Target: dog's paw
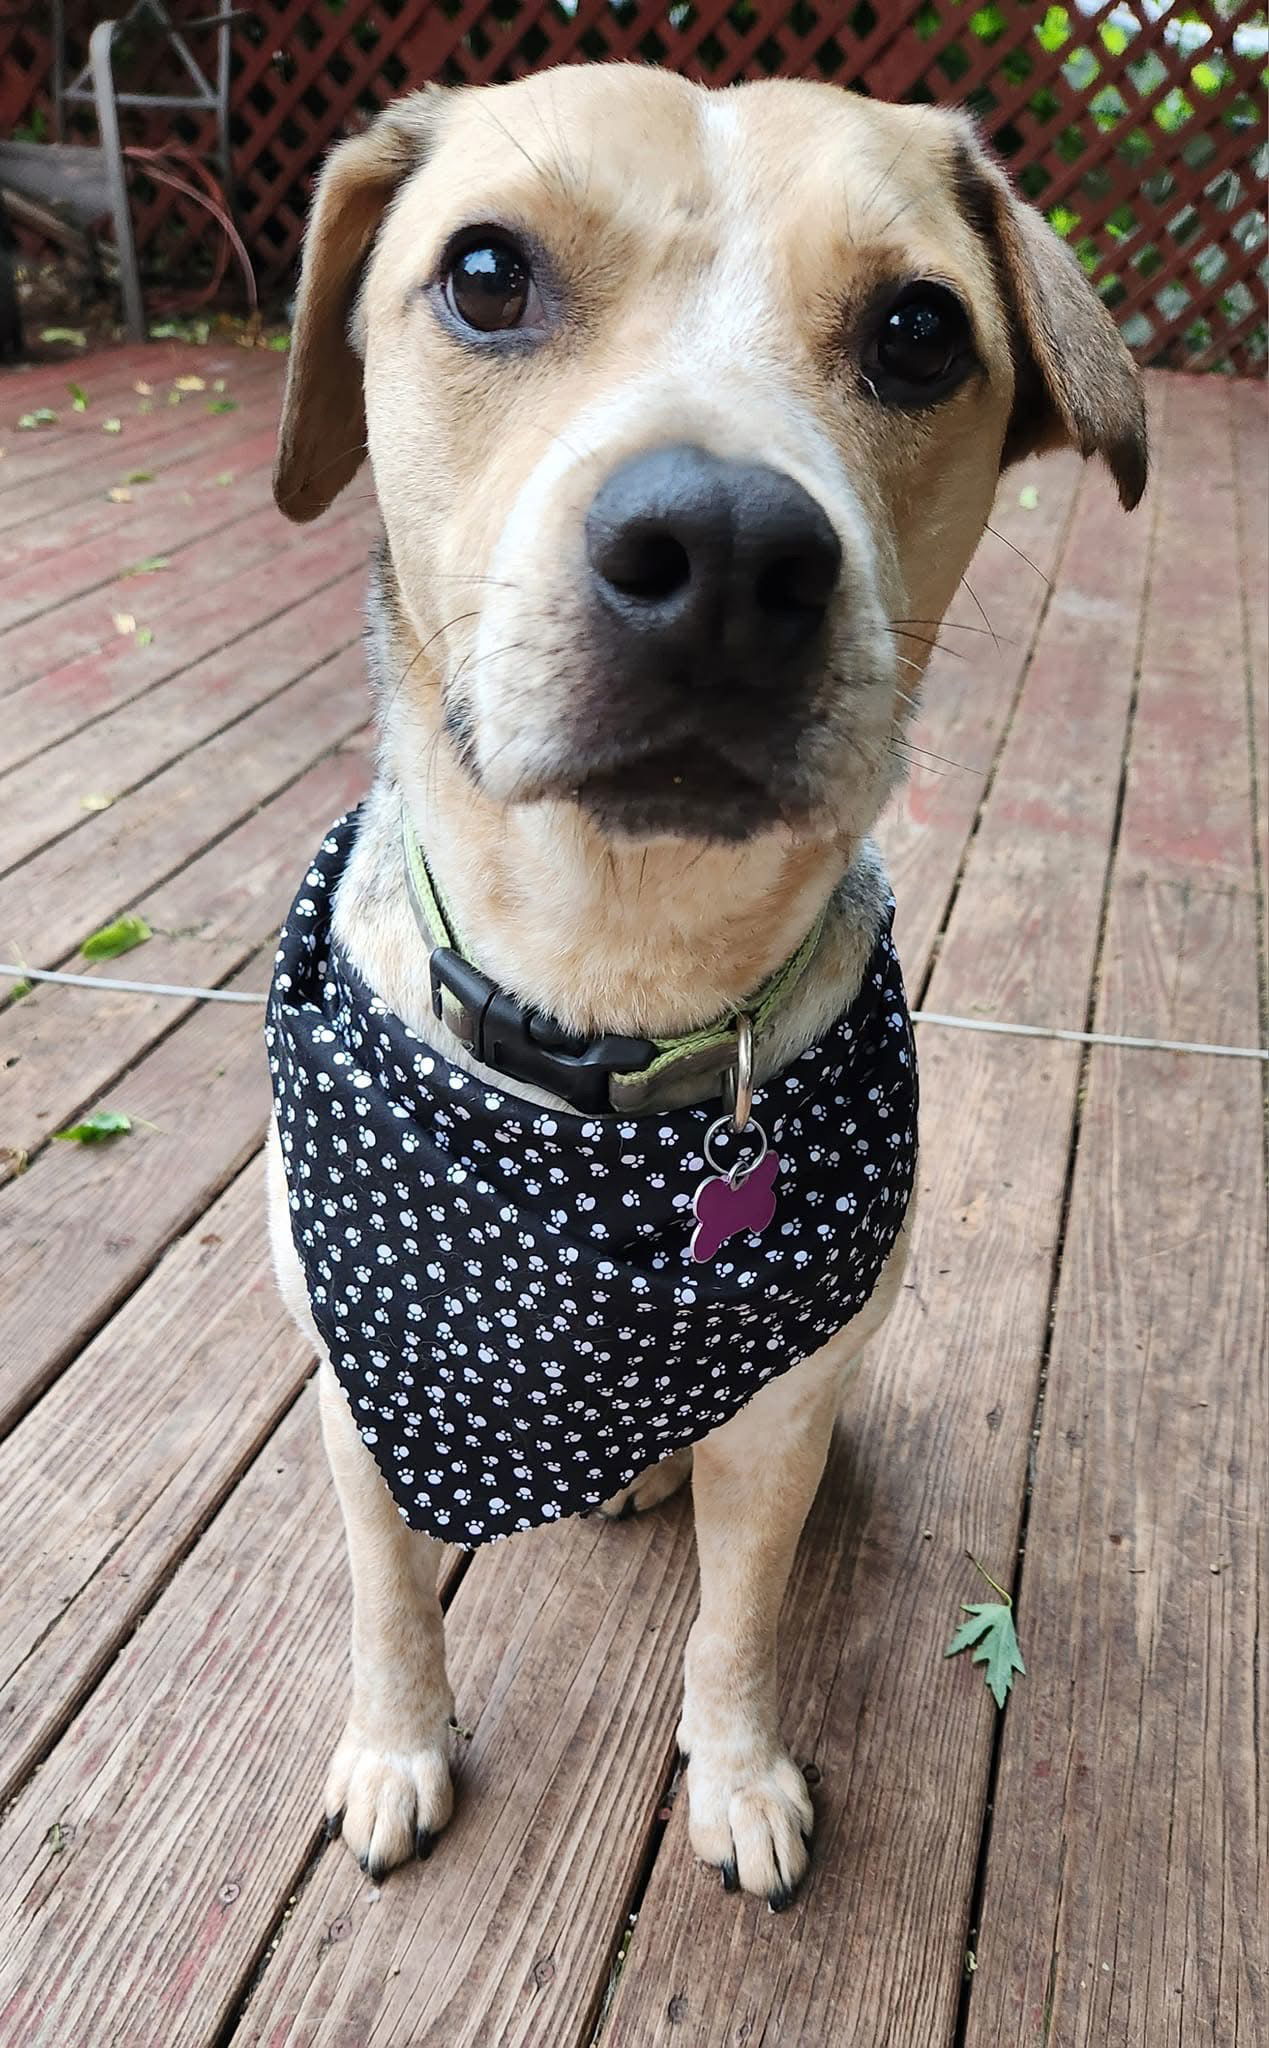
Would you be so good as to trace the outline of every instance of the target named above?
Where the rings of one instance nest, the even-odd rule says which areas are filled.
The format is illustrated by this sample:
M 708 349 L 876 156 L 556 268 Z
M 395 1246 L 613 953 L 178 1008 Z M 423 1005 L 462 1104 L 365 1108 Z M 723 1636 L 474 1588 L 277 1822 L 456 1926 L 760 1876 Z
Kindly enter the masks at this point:
M 620 1520 L 651 1509 L 670 1496 L 684 1484 L 691 1472 L 692 1452 L 690 1447 L 676 1452 L 638 1475 L 631 1483 L 604 1502 L 596 1512 L 608 1520 Z
M 809 1868 L 809 1846 L 814 1817 L 812 1803 L 802 1772 L 783 1749 L 753 1745 L 747 1748 L 695 1748 L 687 1769 L 690 1843 L 697 1857 L 721 1870 L 724 1887 L 765 1898 L 773 1911 L 783 1911 Z
M 448 1723 L 436 1739 L 413 1748 L 397 1749 L 376 1746 L 349 1728 L 332 1757 L 325 1793 L 328 1832 L 341 1834 L 364 1871 L 376 1882 L 394 1867 L 414 1856 L 427 1857 L 434 1838 L 450 1819 L 453 1803 Z

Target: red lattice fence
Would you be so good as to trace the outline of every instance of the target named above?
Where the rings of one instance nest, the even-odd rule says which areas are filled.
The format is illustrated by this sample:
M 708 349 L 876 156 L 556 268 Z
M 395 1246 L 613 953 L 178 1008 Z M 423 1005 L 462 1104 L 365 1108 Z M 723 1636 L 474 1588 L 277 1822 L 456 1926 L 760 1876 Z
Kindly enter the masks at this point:
M 712 84 L 776 74 L 828 79 L 885 98 L 968 103 L 1024 190 L 1071 241 L 1143 362 L 1252 371 L 1263 367 L 1266 352 L 1265 7 L 1223 0 L 1188 7 L 1161 0 L 1055 6 L 1034 1 L 858 0 L 562 0 L 371 0 L 261 0 L 235 31 L 233 105 L 239 221 L 263 284 L 283 285 L 292 278 L 313 173 L 326 147 L 398 93 L 426 80 L 477 83 L 505 80 L 555 62 L 627 57 L 665 65 Z M 49 51 L 35 12 L 24 23 L 0 25 L 0 129 L 46 121 Z M 141 243 L 170 269 L 197 265 L 207 224 L 175 195 L 155 191 L 139 203 Z

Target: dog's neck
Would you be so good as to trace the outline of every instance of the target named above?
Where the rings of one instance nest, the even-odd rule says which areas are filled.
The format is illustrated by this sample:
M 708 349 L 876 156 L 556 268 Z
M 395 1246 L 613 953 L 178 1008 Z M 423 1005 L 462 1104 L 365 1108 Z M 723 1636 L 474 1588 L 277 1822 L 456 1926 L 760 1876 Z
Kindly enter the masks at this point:
M 571 803 L 502 805 L 479 790 L 446 731 L 439 679 L 419 638 L 393 598 L 383 563 L 372 587 L 370 657 L 380 728 L 380 772 L 336 909 L 336 930 L 369 983 L 413 1026 L 433 1034 L 427 955 L 405 889 L 399 830 L 403 802 L 462 950 L 494 981 L 572 1030 L 662 1037 L 699 1028 L 735 1008 L 795 951 L 851 863 L 851 849 L 774 830 L 742 846 L 663 840 L 644 847 L 613 844 Z M 846 960 L 830 934 L 825 966 L 834 983 L 875 934 L 877 892 L 870 855 L 865 851 L 859 932 L 845 932 Z

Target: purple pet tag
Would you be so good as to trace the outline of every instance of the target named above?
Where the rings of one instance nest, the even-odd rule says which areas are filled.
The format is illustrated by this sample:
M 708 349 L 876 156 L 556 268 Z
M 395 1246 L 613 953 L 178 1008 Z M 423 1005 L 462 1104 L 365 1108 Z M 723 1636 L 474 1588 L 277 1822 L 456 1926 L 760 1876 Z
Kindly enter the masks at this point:
M 780 1169 L 780 1159 L 769 1150 L 765 1132 L 756 1124 L 749 1125 L 761 1143 L 756 1158 L 749 1163 L 739 1162 L 728 1171 L 719 1170 L 698 1185 L 692 1205 L 697 1224 L 689 1248 L 694 1263 L 711 1261 L 725 1241 L 742 1232 L 762 1233 L 772 1221 L 776 1207 L 774 1183 Z M 720 1119 L 707 1136 L 704 1149 L 708 1163 L 718 1168 L 710 1147 L 717 1132 L 729 1125 L 730 1119 Z

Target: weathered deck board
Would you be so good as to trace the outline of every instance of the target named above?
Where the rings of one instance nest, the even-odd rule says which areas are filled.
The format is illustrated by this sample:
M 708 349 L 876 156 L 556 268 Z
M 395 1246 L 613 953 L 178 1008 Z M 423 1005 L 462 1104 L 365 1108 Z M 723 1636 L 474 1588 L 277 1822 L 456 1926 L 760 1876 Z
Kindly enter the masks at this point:
M 198 486 L 169 509 L 137 507 L 138 515 L 123 532 L 112 523 L 66 555 L 59 551 L 0 575 L 0 631 L 28 622 L 71 596 L 109 583 L 146 557 L 170 552 L 172 541 L 220 532 L 260 503 L 272 461 L 273 427 L 264 426 L 246 441 L 231 440 L 227 433 L 223 452 L 211 451 L 199 468 Z M 215 480 L 222 473 L 232 479 L 222 487 Z
M 1076 1047 L 922 1030 L 922 1159 L 916 1244 L 903 1299 L 858 1377 L 801 1556 L 785 1639 L 786 1722 L 794 1754 L 819 1772 L 816 1863 L 796 1915 L 797 1972 L 793 1981 L 776 1961 L 786 1937 L 759 1905 L 705 1893 L 689 1850 L 685 1814 L 676 1810 L 649 1882 L 621 1977 L 607 2038 L 625 2048 L 683 2039 L 722 2048 L 741 2025 L 788 2048 L 851 2040 L 882 2048 L 952 2040 L 995 1713 L 977 1672 L 941 1659 L 962 1599 L 976 1598 L 967 1547 L 1007 1582 L 1011 1575 L 1045 1338 L 1079 1062 Z M 935 1010 L 1082 1022 L 1096 959 L 1099 917 L 1149 552 L 1149 526 L 1119 536 L 1120 509 L 1100 476 L 1085 475 L 1076 522 L 936 963 L 926 1003 Z M 1081 657 L 1095 633 L 1099 661 L 1091 677 Z
M 1263 1726 L 1263 1498 L 1269 1451 L 1265 1406 L 1265 1207 L 1259 1071 L 1239 1061 L 1097 1048 L 1092 1050 L 1027 1539 L 1020 1617 L 1030 1674 L 1008 1709 L 970 2011 L 970 2048 L 1070 2040 L 1123 2048 L 1240 2047 L 1269 2029 L 1269 1898 L 1264 1853 Z M 1227 650 L 1228 619 L 1239 616 L 1239 570 L 1223 515 L 1230 486 L 1226 390 L 1216 381 L 1188 389 L 1161 461 L 1156 573 L 1110 911 L 1096 1028 L 1218 1043 L 1255 1044 L 1258 1018 L 1254 863 L 1244 675 Z
M 214 345 L 195 351 L 184 345 L 158 344 L 146 349 L 108 350 L 36 369 L 4 373 L 0 380 L 0 493 L 23 486 L 49 470 L 77 460 L 100 438 L 100 419 L 113 414 L 134 419 L 141 399 L 134 386 L 141 380 L 160 390 L 179 374 L 198 374 L 209 380 L 234 375 L 249 353 L 233 344 Z M 16 425 L 20 417 L 45 405 L 59 414 L 56 424 L 25 431 Z M 69 385 L 79 383 L 90 397 L 90 409 L 84 413 L 74 412 Z
M 971 630 L 943 629 L 921 691 L 922 707 L 913 731 L 910 777 L 886 811 L 879 835 L 897 898 L 896 938 L 912 991 L 920 986 L 915 962 L 931 962 L 964 850 L 969 843 L 1001 742 L 1029 665 L 1035 634 L 1059 569 L 1080 473 L 1077 457 L 1064 455 L 1022 465 L 1004 480 L 991 520 L 995 532 L 985 536 L 967 578 L 982 612 L 961 593 L 951 609 Z M 1030 512 L 1019 503 L 1020 494 L 1034 490 L 1038 502 Z M 984 617 L 999 640 L 998 647 L 984 625 Z
M 0 1484 L 22 1507 L 0 1626 L 15 1669 L 0 1709 L 0 1785 L 18 1793 L 0 1836 L 0 2033 L 44 2043 L 474 2048 L 589 2044 L 635 1892 L 648 1882 L 602 2048 L 653 2041 L 951 2048 L 996 1720 L 977 1671 L 940 1660 L 960 1599 L 977 1597 L 963 1543 L 1006 1570 L 1018 1535 L 1083 1054 L 1072 1047 L 924 1032 L 925 1201 L 911 1286 L 885 1343 L 864 1367 L 797 1568 L 787 1632 L 791 1740 L 821 1772 L 819 1860 L 806 1902 L 780 1920 L 715 1892 L 690 1860 L 678 1807 L 660 1837 L 682 1645 L 695 1597 L 686 1502 L 618 1530 L 584 1522 L 478 1555 L 452 1597 L 450 1639 L 460 1717 L 471 1730 L 457 1820 L 432 1861 L 370 1891 L 341 1846 L 317 1843 L 321 1775 L 344 1704 L 347 1608 L 342 1546 L 308 1392 L 276 1428 L 306 1365 L 269 1292 L 258 1211 L 256 1013 L 50 988 L 0 1017 L 0 1125 L 37 1153 L 28 1176 L 0 1192 L 0 1418 Z M 1131 1914 L 1143 1984 L 1161 1983 L 1189 1939 L 1180 2009 L 1194 2038 L 1222 2048 L 1221 2012 L 1254 2029 L 1254 1878 L 1242 1862 L 1250 1689 L 1236 1619 L 1255 1594 L 1243 1520 L 1263 1512 L 1263 1418 L 1190 1338 L 1188 1319 L 1224 1280 L 1225 1344 L 1242 1344 L 1253 1312 L 1257 1216 L 1220 1192 L 1249 1160 L 1250 1098 L 1227 1069 L 1212 1090 L 1181 1060 L 1166 1132 L 1135 1108 L 1144 1055 L 1091 1054 L 1019 1615 L 1030 1666 L 1007 1716 L 967 2048 L 1006 2048 L 1058 1929 L 1054 2035 L 1140 2048 L 1144 1991 L 1081 1982 L 1079 1941 Z M 374 511 L 361 482 L 311 535 L 273 513 L 247 404 L 227 417 L 232 512 L 216 527 L 174 490 L 168 572 L 138 583 L 88 530 L 0 649 L 23 769 L 3 782 L 15 848 L 41 837 L 41 761 L 70 831 L 0 881 L 0 936 L 50 964 L 97 922 L 135 904 L 160 935 L 104 972 L 197 983 L 264 978 L 268 940 L 314 837 L 365 781 L 363 748 L 331 740 L 365 714 L 355 605 L 345 650 L 285 691 L 294 733 L 264 705 L 212 740 L 194 664 L 248 695 L 260 635 L 354 566 Z M 968 578 L 1003 641 L 952 629 L 968 660 L 934 657 L 910 799 L 886 824 L 908 979 L 932 1007 L 1082 1024 L 1115 817 L 1149 509 L 1130 523 L 1062 457 L 1007 479 L 993 521 L 1057 586 L 989 539 Z M 1263 658 L 1263 394 L 1153 378 L 1175 476 L 1207 478 L 1182 509 L 1226 555 L 1207 614 L 1193 605 L 1198 555 L 1157 578 L 1098 1004 L 1111 1029 L 1229 1027 L 1218 1006 L 1247 994 L 1247 738 L 1228 689 L 1196 693 L 1189 670 Z M 1119 1545 L 1099 1551 L 1097 1508 L 1130 1482 L 1141 1499 L 1180 1445 L 1194 1482 L 1157 1539 L 1167 1614 L 1139 1596 L 1159 1653 L 1148 1673 L 1197 1759 L 1173 1862 L 1149 1852 L 1178 1754 L 1070 1605 L 1076 1559 L 1089 1616 L 1112 1611 Z M 1077 1785 L 1069 1793 L 1088 1878 L 1078 1897 L 1050 1827 L 1055 1786 L 1032 1781 L 1028 1709 L 1060 1733 L 1078 1676 L 1077 1733 L 1121 1773 L 1126 1729 L 1144 1742 L 1124 1843 Z M 101 440 L 81 419 L 9 447 L 66 517 L 101 484 Z M 150 779 L 83 824 L 66 813 L 73 771 L 133 735 Z M 1126 1169 L 1171 1177 L 1162 1201 L 1186 1245 L 1113 1213 L 1131 1283 L 1109 1264 L 1103 1205 Z M 115 1100 L 165 1127 L 95 1156 L 41 1145 L 76 1110 Z M 1161 1368 L 1108 1389 L 1088 1339 L 1145 1313 Z M 212 351 L 152 352 L 115 380 L 208 371 Z M 1203 1437 L 1165 1398 L 1170 1372 L 1207 1395 Z M 1228 1532 L 1229 1571 L 1195 1586 L 1197 1551 Z M 171 450 L 185 441 L 184 407 L 135 423 Z M 1207 450 L 1236 421 L 1237 500 Z M 156 627 L 144 650 L 114 635 L 114 610 Z M 1133 1443 L 1126 1394 L 1137 1387 L 1152 1449 Z M 1093 1717 L 1102 1676 L 1117 1719 L 1104 1734 Z M 1177 1652 L 1211 1619 L 1206 1663 Z M 1091 1389 L 1107 1410 L 1101 1437 L 1083 1422 Z M 1220 1214 L 1223 1272 L 1213 1271 L 1209 1210 Z M 1072 1488 L 1075 1457 L 1105 1485 Z
M 254 807 L 350 736 L 365 716 L 363 658 L 359 644 L 336 651 L 295 648 L 292 681 L 230 729 L 170 765 L 104 812 L 89 815 L 74 832 L 40 851 L 0 881 L 0 929 L 31 965 L 53 967 L 75 952 L 83 939 L 123 908 L 133 906 L 148 914 L 150 893 L 205 846 L 247 816 Z
M 142 597 L 126 596 L 121 602 L 137 603 L 153 639 L 139 646 L 135 633 L 120 634 L 13 689 L 0 712 L 0 780 L 37 754 L 66 759 L 61 745 L 73 735 L 94 727 L 209 656 L 235 646 L 284 611 L 362 563 L 366 548 L 366 521 L 355 517 L 334 517 L 315 534 L 300 536 L 282 527 L 263 561 L 259 529 L 252 535 L 242 571 L 231 556 L 226 567 L 212 561 L 190 589 L 179 566 L 174 572 L 184 596 L 180 604 L 156 608 L 159 579 L 146 579 Z M 93 785 L 96 789 L 111 779 L 99 771 Z M 238 658 L 251 662 L 254 650 L 243 648 Z
M 328 823 L 362 795 L 370 777 L 364 734 L 311 767 L 146 897 L 156 932 L 143 951 L 124 958 L 140 971 L 129 978 L 194 987 L 217 986 L 277 929 L 294 892 L 296 870 Z M 37 987 L 0 1020 L 4 1051 L 3 1143 L 32 1152 L 78 1112 L 99 1100 L 102 1091 L 155 1040 L 177 1027 L 193 1006 L 188 1000 L 53 986 Z M 91 978 L 111 978 L 114 962 L 92 968 L 80 964 Z
M 117 800 L 140 788 L 175 762 L 184 762 L 198 775 L 197 750 L 216 739 L 234 746 L 233 732 L 248 716 L 288 690 L 305 668 L 316 667 L 323 651 L 340 649 L 356 630 L 364 580 L 360 564 L 307 594 L 292 592 L 284 608 L 254 631 L 247 649 L 236 644 L 212 652 L 145 694 L 40 756 L 38 805 L 5 803 L 6 779 L 0 777 L 0 877 L 38 851 L 85 830 L 89 819 L 82 802 L 85 792 L 103 790 Z M 344 707 L 350 730 L 359 709 L 350 690 Z M 280 596 L 288 590 L 284 568 L 275 569 Z
M 241 436 L 247 423 L 276 405 L 276 377 L 245 354 L 225 375 L 208 381 L 205 392 L 185 395 L 171 381 L 157 385 L 150 415 L 136 417 L 141 400 L 129 393 L 129 403 L 116 415 L 92 388 L 90 411 L 80 416 L 88 437 L 66 447 L 61 463 L 27 476 L 20 491 L 0 492 L 0 545 L 6 552 L 20 529 L 41 525 L 27 535 L 28 543 L 46 553 L 49 540 L 65 545 L 135 516 L 133 509 L 154 501 L 157 486 L 185 487 L 190 466 L 202 456 L 215 451 L 223 465 L 225 449 Z M 135 487 L 131 501 L 112 501 L 107 493 L 135 471 L 153 471 L 152 485 Z M 209 406 L 232 402 L 236 415 L 209 412 Z M 120 432 L 105 433 L 102 421 L 118 416 Z M 225 384 L 223 393 L 212 392 L 213 381 Z

